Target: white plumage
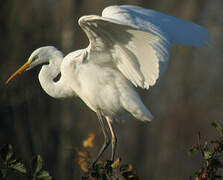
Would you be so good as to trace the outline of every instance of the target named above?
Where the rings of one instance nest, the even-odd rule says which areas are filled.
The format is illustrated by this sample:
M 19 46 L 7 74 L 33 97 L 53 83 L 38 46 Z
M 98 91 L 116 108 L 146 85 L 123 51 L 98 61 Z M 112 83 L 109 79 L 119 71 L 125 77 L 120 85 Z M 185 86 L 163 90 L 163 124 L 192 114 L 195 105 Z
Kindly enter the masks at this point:
M 39 48 L 32 53 L 27 63 L 9 78 L 7 82 L 14 78 L 17 74 L 26 69 L 30 69 L 39 64 L 49 62 L 49 64 L 43 66 L 39 74 L 39 79 L 42 87 L 51 97 L 60 98 L 78 96 L 94 111 L 97 113 L 105 138 L 105 142 L 96 159 L 97 160 L 101 155 L 109 143 L 104 121 L 101 116 L 104 116 L 110 129 L 112 137 L 112 161 L 114 158 L 116 143 L 116 138 L 110 123 L 111 119 L 118 119 L 127 113 L 132 115 L 137 119 L 144 121 L 151 121 L 152 115 L 142 102 L 133 85 L 147 89 L 155 84 L 160 74 L 163 73 L 168 63 L 170 49 L 172 44 L 180 44 L 196 46 L 198 47 L 207 45 L 209 41 L 209 34 L 207 30 L 199 25 L 154 11 L 135 6 L 111 6 L 104 9 L 101 16 L 92 15 L 84 16 L 79 19 L 79 24 L 89 38 L 89 46 L 85 49 L 79 50 L 71 53 L 64 57 L 60 51 L 51 46 Z M 61 78 L 55 83 L 54 78 L 61 72 Z

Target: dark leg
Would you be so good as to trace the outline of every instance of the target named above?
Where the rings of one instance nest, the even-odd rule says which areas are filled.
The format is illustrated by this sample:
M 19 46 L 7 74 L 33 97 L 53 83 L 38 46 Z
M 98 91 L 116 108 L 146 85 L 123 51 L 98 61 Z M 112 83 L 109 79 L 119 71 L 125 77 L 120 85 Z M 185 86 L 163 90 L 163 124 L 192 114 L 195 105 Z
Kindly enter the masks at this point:
M 111 119 L 109 117 L 105 117 L 107 121 L 111 134 L 112 138 L 112 153 L 111 160 L 113 163 L 115 156 L 115 155 L 117 144 L 117 138 L 115 133 L 112 127 L 111 123 Z
M 106 128 L 101 114 L 100 111 L 97 111 L 96 113 L 98 117 L 100 124 L 104 137 L 104 143 L 99 152 L 95 160 L 93 161 L 92 166 L 96 165 L 95 164 L 101 156 L 105 150 L 106 150 L 110 143 L 110 139 Z

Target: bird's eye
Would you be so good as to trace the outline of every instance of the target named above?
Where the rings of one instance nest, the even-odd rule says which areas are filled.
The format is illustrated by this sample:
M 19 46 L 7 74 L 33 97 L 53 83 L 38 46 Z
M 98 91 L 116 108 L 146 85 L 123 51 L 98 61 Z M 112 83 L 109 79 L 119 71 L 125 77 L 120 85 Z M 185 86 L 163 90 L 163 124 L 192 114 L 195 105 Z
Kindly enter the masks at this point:
M 32 61 L 34 61 L 38 59 L 38 55 L 37 55 L 33 57 Z

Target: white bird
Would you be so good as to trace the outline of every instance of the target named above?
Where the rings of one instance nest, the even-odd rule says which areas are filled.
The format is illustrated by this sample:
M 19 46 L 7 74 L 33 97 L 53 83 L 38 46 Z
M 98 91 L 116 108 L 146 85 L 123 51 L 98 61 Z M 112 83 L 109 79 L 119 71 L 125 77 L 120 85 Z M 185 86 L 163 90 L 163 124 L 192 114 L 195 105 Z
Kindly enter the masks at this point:
M 108 124 L 112 139 L 112 155 L 111 160 L 114 160 L 117 139 L 111 125 L 112 119 L 119 119 L 126 114 L 130 114 L 140 121 L 150 121 L 154 118 L 151 113 L 143 103 L 133 86 L 147 89 L 155 84 L 160 74 L 162 74 L 167 66 L 171 44 L 177 44 L 190 45 L 199 47 L 207 45 L 209 41 L 209 35 L 208 30 L 196 24 L 189 22 L 151 10 L 142 8 L 137 6 L 124 5 L 122 6 L 111 6 L 104 9 L 101 16 L 93 15 L 84 16 L 79 19 L 79 24 L 86 34 L 89 39 L 89 46 L 85 49 L 78 50 L 70 53 L 64 57 L 62 53 L 54 47 L 50 46 L 39 48 L 32 53 L 27 62 L 8 79 L 7 83 L 21 72 L 27 69 L 31 69 L 38 65 L 43 65 L 39 74 L 39 80 L 42 87 L 46 93 L 55 98 L 61 98 L 78 96 L 94 111 L 96 112 L 104 135 L 105 141 L 95 161 L 96 162 L 110 143 L 110 139 L 106 127 Z M 57 81 L 53 80 L 61 73 L 61 78 Z M 48 63 L 47 66 L 42 64 Z M 105 117 L 106 121 L 101 117 Z

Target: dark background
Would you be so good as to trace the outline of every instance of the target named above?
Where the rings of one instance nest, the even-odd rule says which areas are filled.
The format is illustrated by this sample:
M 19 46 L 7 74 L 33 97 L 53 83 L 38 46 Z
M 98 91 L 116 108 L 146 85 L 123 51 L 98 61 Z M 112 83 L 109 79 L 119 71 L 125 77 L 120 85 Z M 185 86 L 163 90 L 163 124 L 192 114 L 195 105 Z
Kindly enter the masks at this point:
M 113 123 L 118 135 L 118 156 L 122 157 L 125 162 L 134 164 L 141 179 L 162 180 L 175 180 L 188 179 L 190 173 L 194 168 L 199 166 L 198 158 L 188 157 L 187 150 L 195 142 L 196 134 L 199 130 L 205 136 L 213 137 L 216 133 L 210 127 L 210 123 L 215 120 L 221 122 L 223 113 L 223 85 L 222 81 L 223 71 L 222 51 L 223 43 L 223 21 L 222 0 L 132 0 L 105 0 L 11 0 L 1 0 L 0 7 L 0 51 L 1 55 L 0 98 L 0 145 L 10 143 L 14 146 L 17 156 L 29 160 L 34 154 L 41 154 L 45 161 L 45 165 L 56 180 L 80 179 L 80 169 L 74 160 L 75 152 L 69 149 L 73 147 L 81 147 L 83 141 L 90 132 L 97 133 L 96 146 L 92 152 L 97 152 L 103 140 L 96 114 L 78 99 L 57 100 L 50 97 L 41 89 L 37 76 L 40 68 L 34 69 L 23 74 L 6 87 L 5 82 L 11 73 L 26 61 L 32 51 L 39 47 L 47 45 L 54 45 L 65 53 L 86 47 L 88 43 L 87 39 L 77 23 L 79 17 L 86 14 L 99 14 L 107 6 L 115 4 L 134 4 L 153 9 L 178 17 L 195 22 L 209 29 L 212 36 L 212 46 L 200 49 L 182 46 L 173 46 L 168 69 L 155 86 L 148 91 L 139 90 L 142 98 L 155 117 L 154 121 L 148 125 L 135 120 L 124 123 Z

